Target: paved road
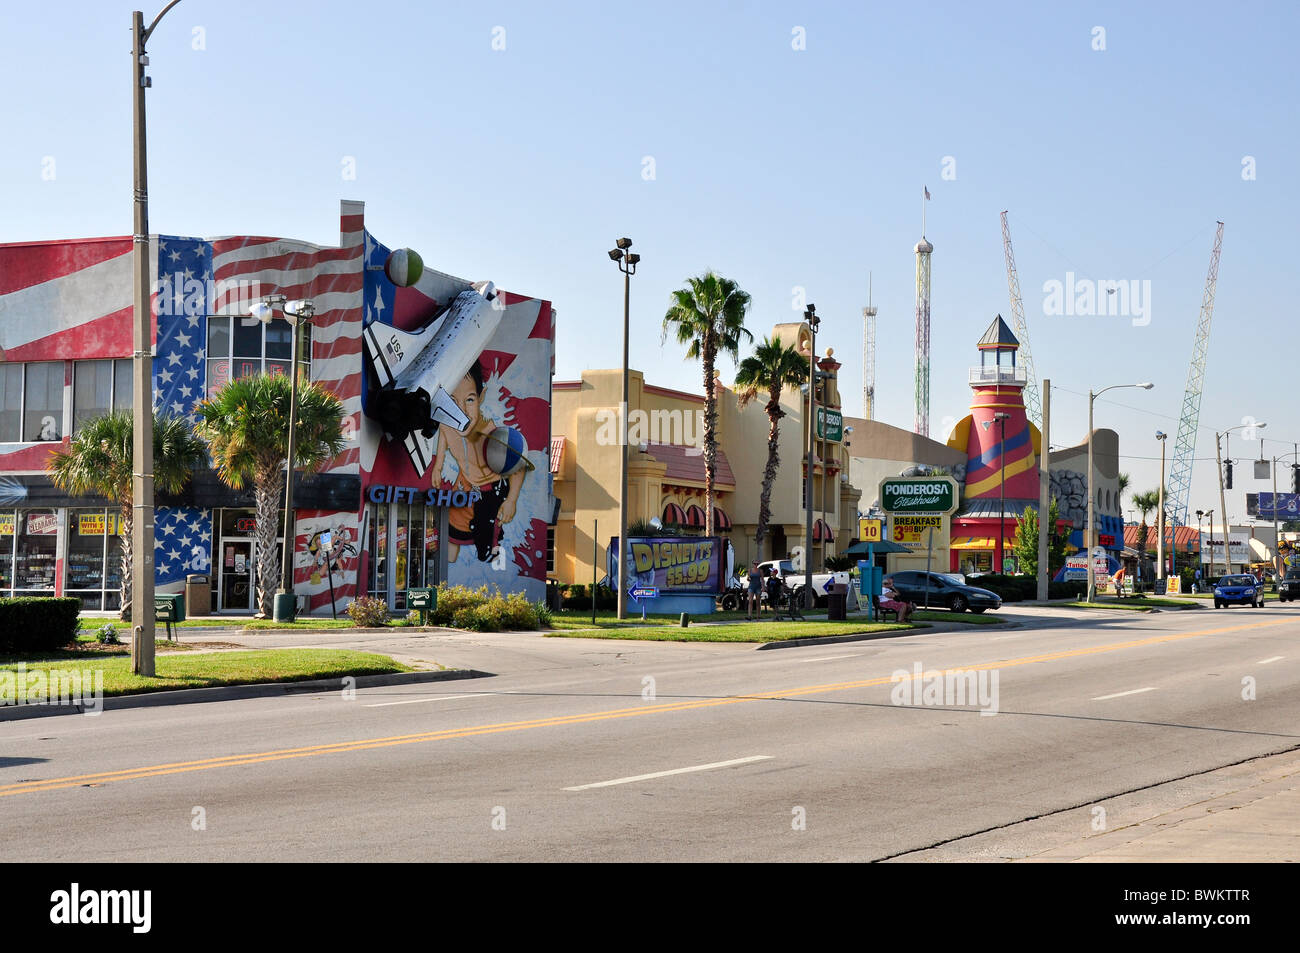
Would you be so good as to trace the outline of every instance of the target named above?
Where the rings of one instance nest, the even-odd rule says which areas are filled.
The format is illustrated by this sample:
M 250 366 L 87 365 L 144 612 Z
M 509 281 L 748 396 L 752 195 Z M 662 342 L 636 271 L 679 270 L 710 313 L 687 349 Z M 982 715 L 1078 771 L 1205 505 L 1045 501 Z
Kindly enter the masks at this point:
M 747 646 L 595 641 L 512 635 L 448 636 L 330 635 L 325 640 L 497 673 L 489 678 L 361 691 L 352 699 L 333 693 L 0 722 L 0 839 L 7 860 L 776 860 L 987 859 L 1028 856 L 1089 833 L 1102 806 L 1113 828 L 1218 785 L 1210 770 L 1300 745 L 1300 609 L 1273 606 L 1257 610 L 1084 613 L 1041 608 L 1010 611 L 1024 626 L 910 634 L 865 642 L 759 651 Z M 935 705 L 919 691 L 911 704 L 895 705 L 890 695 L 926 681 L 890 682 L 892 672 L 972 668 L 990 690 L 995 674 L 998 715 L 982 715 L 978 705 Z M 265 645 L 301 643 L 300 633 L 243 637 Z M 1254 679 L 1255 700 L 1242 700 L 1246 677 Z

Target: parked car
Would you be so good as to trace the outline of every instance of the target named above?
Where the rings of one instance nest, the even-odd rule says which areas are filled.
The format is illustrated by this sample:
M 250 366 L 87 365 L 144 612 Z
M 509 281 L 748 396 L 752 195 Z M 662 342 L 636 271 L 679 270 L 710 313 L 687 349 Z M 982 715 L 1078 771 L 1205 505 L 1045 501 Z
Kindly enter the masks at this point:
M 1300 570 L 1288 569 L 1278 588 L 1280 600 L 1285 602 L 1300 598 Z
M 1262 585 L 1254 576 L 1247 574 L 1238 575 L 1228 575 L 1221 578 L 1214 588 L 1214 607 L 1219 608 L 1231 605 L 1250 605 L 1256 607 L 1263 607 L 1264 593 Z
M 927 604 L 933 608 L 946 608 L 955 612 L 971 611 L 978 614 L 990 609 L 999 609 L 1002 604 L 1000 597 L 992 591 L 957 582 L 948 574 L 919 571 L 900 571 L 891 574 L 895 589 L 903 599 L 922 607 Z

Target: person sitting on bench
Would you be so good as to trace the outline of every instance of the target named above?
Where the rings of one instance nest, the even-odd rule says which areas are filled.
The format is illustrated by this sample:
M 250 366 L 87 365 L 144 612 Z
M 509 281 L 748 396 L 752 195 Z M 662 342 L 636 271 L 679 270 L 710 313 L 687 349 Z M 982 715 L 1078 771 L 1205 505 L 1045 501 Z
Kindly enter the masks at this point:
M 898 623 L 906 623 L 914 610 L 913 604 L 901 599 L 898 593 L 893 587 L 893 579 L 890 577 L 883 580 L 880 602 L 881 608 L 897 612 Z

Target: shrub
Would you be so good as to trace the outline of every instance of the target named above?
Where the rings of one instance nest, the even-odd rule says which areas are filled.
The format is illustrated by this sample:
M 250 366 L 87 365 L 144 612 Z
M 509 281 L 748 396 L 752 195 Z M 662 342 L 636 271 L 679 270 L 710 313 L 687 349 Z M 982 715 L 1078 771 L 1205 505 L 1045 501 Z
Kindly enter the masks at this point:
M 549 627 L 551 623 L 550 611 L 542 604 L 530 603 L 524 593 L 516 593 L 506 596 L 498 592 L 489 595 L 486 585 L 474 591 L 464 586 L 448 587 L 439 587 L 434 620 L 439 624 L 467 630 L 490 632 L 533 629 Z
M 346 611 L 356 627 L 366 628 L 387 626 L 389 614 L 386 602 L 382 599 L 376 597 L 364 596 L 355 600 L 348 606 Z
M 34 653 L 62 648 L 74 640 L 78 629 L 78 617 L 81 606 L 80 600 L 75 598 L 22 597 L 10 599 L 0 599 L 0 653 Z
M 97 641 L 101 644 L 105 644 L 114 645 L 121 644 L 121 640 L 118 635 L 117 630 L 112 624 L 106 623 L 97 630 L 95 634 Z
M 1082 599 L 1086 595 L 1087 585 L 1085 581 L 1049 581 L 1048 594 L 1050 599 L 1059 599 L 1068 598 L 1076 600 Z

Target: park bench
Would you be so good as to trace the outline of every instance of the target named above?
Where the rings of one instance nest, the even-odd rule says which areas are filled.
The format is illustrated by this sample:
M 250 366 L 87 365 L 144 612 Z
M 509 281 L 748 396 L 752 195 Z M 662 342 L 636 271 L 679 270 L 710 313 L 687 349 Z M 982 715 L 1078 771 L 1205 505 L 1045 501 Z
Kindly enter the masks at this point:
M 178 641 L 173 632 L 173 625 L 179 622 L 174 602 L 170 600 L 155 600 L 155 621 L 165 624 L 168 641 Z
M 896 622 L 898 618 L 898 610 L 894 608 L 886 608 L 882 606 L 878 596 L 872 595 L 872 603 L 876 620 L 882 622 L 887 621 L 886 617 L 892 615 Z
M 783 614 L 791 621 L 803 621 L 802 607 L 797 605 L 794 592 L 783 585 L 780 598 L 777 602 L 771 603 L 774 619 L 779 621 Z

